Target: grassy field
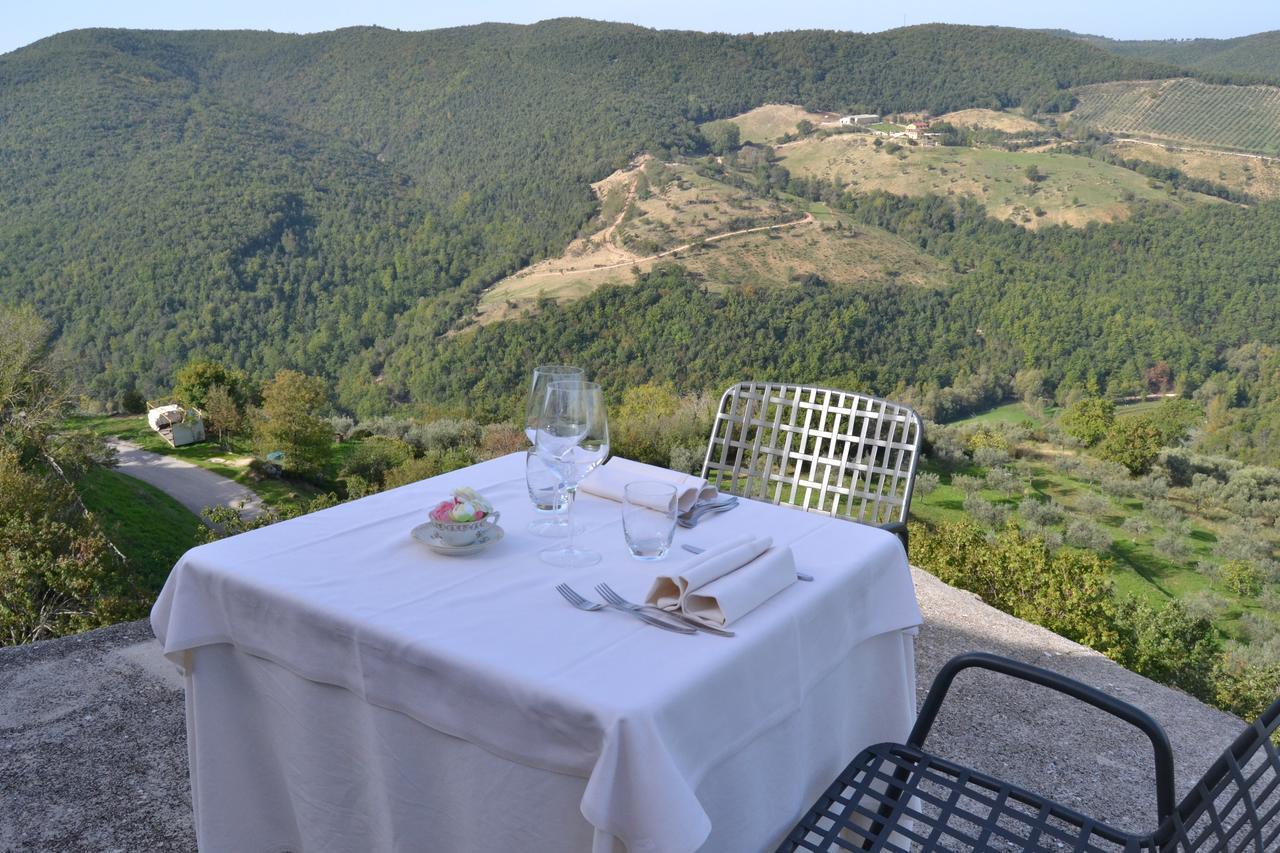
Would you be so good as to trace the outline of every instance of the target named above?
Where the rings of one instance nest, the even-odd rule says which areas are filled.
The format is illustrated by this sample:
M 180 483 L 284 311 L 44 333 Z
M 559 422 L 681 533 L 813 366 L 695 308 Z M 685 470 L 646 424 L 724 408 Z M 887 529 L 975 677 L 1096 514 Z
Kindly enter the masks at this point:
M 807 120 L 816 126 L 839 118 L 835 113 L 812 113 L 799 106 L 788 104 L 767 104 L 734 117 L 729 120 L 739 126 L 741 142 L 766 143 L 773 143 L 786 134 L 795 134 L 798 121 Z
M 1138 142 L 1116 142 L 1106 146 L 1110 152 L 1126 159 L 1136 159 L 1177 168 L 1188 176 L 1211 181 L 1250 195 L 1260 200 L 1280 199 L 1280 160 L 1271 160 L 1225 152 L 1188 150 Z
M 1043 126 L 1036 122 L 1023 116 L 1011 113 L 985 109 L 966 109 L 942 115 L 936 120 L 951 124 L 957 127 L 965 127 L 986 128 L 1011 133 L 1044 130 Z
M 1187 78 L 1173 80 L 1116 82 L 1091 85 L 1073 90 L 1080 102 L 1070 114 L 1072 121 L 1114 133 L 1148 137 L 1188 144 L 1280 155 L 1280 87 L 1214 85 Z
M 873 139 L 864 135 L 842 135 L 794 143 L 779 149 L 784 165 L 794 174 L 842 180 L 856 191 L 882 190 L 903 195 L 970 195 L 983 202 L 992 215 L 1033 228 L 1045 224 L 1082 225 L 1092 221 L 1111 221 L 1127 217 L 1134 200 L 1151 200 L 1183 207 L 1193 201 L 1218 203 L 1217 199 L 1187 193 L 1175 199 L 1166 189 L 1152 187 L 1148 179 L 1129 170 L 1074 155 L 1039 152 L 1014 152 L 992 149 L 904 146 L 895 155 L 876 148 Z M 1027 176 L 1028 167 L 1035 167 L 1044 178 L 1036 182 Z
M 69 419 L 68 428 L 89 429 L 99 435 L 117 437 L 138 444 L 145 450 L 172 456 L 195 464 L 242 484 L 260 496 L 266 505 L 280 508 L 297 506 L 324 492 L 312 483 L 289 479 L 258 478 L 248 467 L 252 452 L 247 445 L 234 445 L 226 449 L 211 441 L 178 448 L 171 447 L 149 427 L 144 415 L 131 416 L 81 416 Z
M 776 219 L 795 224 L 706 242 L 660 260 L 674 260 L 705 276 L 711 288 L 785 284 L 814 273 L 833 284 L 894 281 L 917 286 L 939 286 L 947 279 L 943 265 L 901 239 L 878 228 L 858 224 L 827 205 L 791 197 L 765 202 L 729 185 L 699 176 L 684 168 L 672 170 L 683 187 L 673 184 L 657 196 L 637 203 L 637 213 L 611 236 L 604 232 L 574 242 L 564 255 L 535 265 L 495 284 L 480 301 L 480 321 L 490 322 L 528 310 L 542 297 L 566 301 L 584 296 L 605 285 L 632 283 L 634 270 L 647 271 L 656 263 L 618 245 L 616 236 L 628 235 L 650 247 L 690 244 L 737 227 L 759 227 Z
M 126 555 L 129 574 L 148 592 L 158 591 L 175 562 L 184 552 L 198 543 L 203 524 L 179 503 L 154 487 L 120 473 L 106 469 L 96 469 L 89 472 L 80 485 L 81 496 L 87 508 L 97 517 L 108 537 Z
M 1002 423 L 1018 425 L 1028 421 L 1037 426 L 1042 425 L 1045 419 L 1044 415 L 1039 415 L 1033 412 L 1021 402 L 1015 402 L 1002 405 L 971 416 L 960 421 L 957 423 L 980 423 L 993 424 Z
M 723 233 L 766 225 L 797 218 L 796 213 L 777 203 L 721 182 L 699 175 L 687 166 L 668 167 L 669 182 L 646 198 L 636 200 L 634 212 L 617 228 L 617 239 L 626 248 L 644 257 Z

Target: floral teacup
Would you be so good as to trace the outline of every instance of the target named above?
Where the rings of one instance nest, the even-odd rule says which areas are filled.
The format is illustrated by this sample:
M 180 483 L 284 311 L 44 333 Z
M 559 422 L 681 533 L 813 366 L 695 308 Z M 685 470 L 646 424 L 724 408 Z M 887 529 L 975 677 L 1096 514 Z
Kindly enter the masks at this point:
M 482 519 L 466 522 L 431 520 L 430 525 L 432 533 L 447 545 L 454 547 L 463 547 L 471 545 L 480 540 L 495 526 L 500 515 L 496 510 L 485 515 Z

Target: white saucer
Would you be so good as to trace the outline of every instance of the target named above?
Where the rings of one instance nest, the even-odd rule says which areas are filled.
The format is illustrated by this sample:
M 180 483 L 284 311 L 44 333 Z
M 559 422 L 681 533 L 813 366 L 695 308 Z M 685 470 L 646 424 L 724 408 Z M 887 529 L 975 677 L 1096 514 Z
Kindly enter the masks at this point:
M 413 528 L 411 532 L 412 537 L 437 553 L 452 556 L 463 556 L 479 552 L 490 545 L 499 541 L 504 537 L 503 528 L 496 524 L 481 529 L 477 541 L 465 546 L 456 546 L 446 543 L 436 534 L 432 525 L 428 522 Z

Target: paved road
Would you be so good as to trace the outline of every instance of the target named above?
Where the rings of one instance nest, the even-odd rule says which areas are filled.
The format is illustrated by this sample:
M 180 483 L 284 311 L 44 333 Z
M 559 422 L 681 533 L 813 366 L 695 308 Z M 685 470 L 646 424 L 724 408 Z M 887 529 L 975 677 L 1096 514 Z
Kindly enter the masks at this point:
M 118 472 L 143 481 L 165 492 L 197 515 L 207 506 L 221 505 L 239 507 L 245 516 L 251 518 L 258 516 L 264 510 L 261 501 L 252 491 L 236 482 L 193 464 L 173 457 L 147 451 L 135 444 L 119 439 L 110 439 L 109 443 L 118 451 Z

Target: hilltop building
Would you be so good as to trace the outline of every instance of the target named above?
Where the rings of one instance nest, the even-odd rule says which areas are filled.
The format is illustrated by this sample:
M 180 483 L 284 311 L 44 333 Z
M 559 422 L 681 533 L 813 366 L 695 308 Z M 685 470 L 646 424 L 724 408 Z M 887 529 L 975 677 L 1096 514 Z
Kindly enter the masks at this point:
M 865 125 L 874 124 L 880 120 L 879 114 L 854 114 L 844 116 L 839 119 L 840 126 Z

